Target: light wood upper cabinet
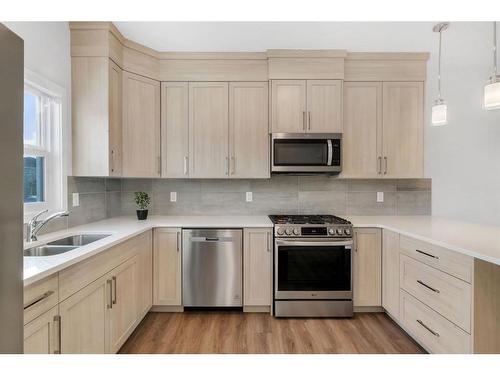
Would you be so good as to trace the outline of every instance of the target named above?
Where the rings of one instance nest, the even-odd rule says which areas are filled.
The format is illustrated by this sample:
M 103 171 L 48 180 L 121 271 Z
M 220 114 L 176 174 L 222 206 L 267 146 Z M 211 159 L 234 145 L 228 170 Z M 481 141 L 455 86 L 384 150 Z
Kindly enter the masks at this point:
M 162 139 L 161 143 L 162 165 L 162 177 L 175 178 L 184 178 L 188 177 L 189 138 L 188 105 L 189 101 L 188 86 L 188 82 L 162 82 L 161 87 L 161 135 Z
M 344 82 L 343 117 L 343 128 L 342 151 L 343 156 L 342 163 L 342 175 L 345 177 L 380 177 L 382 157 L 382 83 L 378 82 Z
M 400 279 L 399 272 L 400 268 L 399 259 L 399 234 L 394 232 L 383 229 L 382 240 L 382 305 L 385 310 L 396 319 L 399 319 L 400 313 Z
M 343 177 L 359 178 L 382 177 L 388 178 L 423 177 L 423 82 L 344 82 L 344 111 L 343 154 Z
M 230 173 L 230 178 L 270 178 L 269 157 L 268 99 L 268 82 L 231 82 L 229 85 L 229 139 Z
M 73 174 L 79 176 L 121 176 L 122 150 L 122 69 L 107 57 L 72 57 L 72 132 Z
M 224 178 L 229 176 L 228 135 L 228 82 L 189 82 L 189 148 L 190 152 L 189 163 L 189 176 L 193 178 Z
M 271 84 L 272 90 L 272 96 L 271 100 L 272 106 L 272 133 L 300 133 L 306 131 L 306 105 L 306 92 L 307 86 L 305 80 L 273 80 Z
M 57 335 L 57 331 L 55 319 L 58 315 L 58 308 L 57 306 L 36 318 L 32 321 L 24 326 L 24 354 L 53 354 L 56 348 Z
M 273 80 L 271 85 L 272 87 L 272 96 L 271 100 L 272 106 L 272 133 L 278 133 L 282 132 L 295 133 L 337 133 L 342 132 L 342 80 Z
M 270 306 L 271 302 L 272 276 L 272 230 L 268 228 L 244 228 L 243 262 L 244 268 L 243 272 L 244 278 L 243 286 L 244 306 Z
M 109 352 L 116 353 L 132 332 L 138 322 L 138 295 L 137 291 L 138 285 L 138 254 L 118 267 L 110 274 L 112 290 L 111 292 L 112 304 L 109 317 Z
M 343 128 L 342 123 L 342 80 L 307 80 L 307 132 L 312 133 L 341 133 Z
M 391 178 L 402 177 L 423 177 L 423 97 L 424 93 L 423 82 L 383 82 L 383 141 L 384 175 Z
M 364 229 L 355 229 L 355 247 L 353 263 L 354 263 L 353 272 L 353 286 L 354 306 L 374 307 L 382 305 L 382 279 L 382 251 L 381 230 L 374 228 L 368 228 Z
M 182 267 L 181 260 L 181 255 L 182 251 L 181 247 L 182 239 L 181 240 L 182 233 L 180 228 L 159 228 L 154 230 L 154 276 L 153 287 L 154 293 L 153 304 L 167 306 L 181 306 L 182 302 L 181 283 L 182 283 L 181 272 Z
M 109 344 L 109 316 L 111 304 L 111 281 L 107 275 L 105 275 L 90 284 L 59 304 L 59 311 L 61 318 L 61 354 L 100 354 L 108 352 Z
M 160 83 L 145 77 L 124 71 L 123 74 L 123 156 L 122 160 L 124 177 L 159 177 L 161 165 L 160 158 Z

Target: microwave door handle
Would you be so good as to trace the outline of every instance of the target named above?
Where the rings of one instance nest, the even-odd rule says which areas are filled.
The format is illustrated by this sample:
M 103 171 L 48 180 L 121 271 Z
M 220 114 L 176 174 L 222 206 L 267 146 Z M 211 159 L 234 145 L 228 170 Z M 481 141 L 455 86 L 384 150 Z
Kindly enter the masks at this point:
M 327 165 L 330 166 L 332 165 L 333 155 L 333 150 L 332 141 L 333 140 L 329 139 L 327 141 L 328 152 L 328 156 Z

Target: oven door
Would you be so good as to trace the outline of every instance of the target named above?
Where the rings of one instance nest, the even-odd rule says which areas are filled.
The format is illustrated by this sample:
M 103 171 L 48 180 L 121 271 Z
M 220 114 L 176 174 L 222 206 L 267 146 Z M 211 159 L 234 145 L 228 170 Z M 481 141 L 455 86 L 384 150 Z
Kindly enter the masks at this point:
M 275 299 L 352 299 L 352 240 L 344 241 L 336 241 L 321 239 L 296 239 L 292 240 L 286 239 L 276 239 L 275 246 Z
M 341 151 L 341 134 L 299 134 L 277 133 L 272 135 L 272 172 L 341 172 L 341 163 L 340 159 Z

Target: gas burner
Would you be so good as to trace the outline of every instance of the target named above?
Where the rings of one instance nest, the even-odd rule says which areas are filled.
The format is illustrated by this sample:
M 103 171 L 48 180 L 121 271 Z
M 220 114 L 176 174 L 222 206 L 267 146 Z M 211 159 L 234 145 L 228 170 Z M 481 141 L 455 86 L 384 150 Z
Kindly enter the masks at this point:
M 342 224 L 347 225 L 351 224 L 349 221 L 333 215 L 270 215 L 269 217 L 274 224 Z
M 312 237 L 319 238 L 323 237 L 339 239 L 352 238 L 352 225 L 349 221 L 333 215 L 270 215 L 269 217 L 274 224 L 275 234 L 276 237 Z

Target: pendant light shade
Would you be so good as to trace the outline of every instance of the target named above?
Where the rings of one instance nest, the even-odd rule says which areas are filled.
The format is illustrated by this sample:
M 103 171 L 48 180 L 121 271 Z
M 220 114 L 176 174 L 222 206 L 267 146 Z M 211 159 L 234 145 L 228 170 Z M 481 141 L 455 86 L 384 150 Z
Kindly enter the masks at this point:
M 490 79 L 484 88 L 484 100 L 483 105 L 485 110 L 491 110 L 500 109 L 500 76 L 497 76 L 497 39 L 496 22 L 493 22 L 493 73 Z
M 431 124 L 434 126 L 440 126 L 448 124 L 448 110 L 447 105 L 441 97 L 441 53 L 442 35 L 442 31 L 446 30 L 449 26 L 449 23 L 440 23 L 433 26 L 433 31 L 439 33 L 439 39 L 438 72 L 438 98 L 436 99 L 432 108 L 431 117 Z

